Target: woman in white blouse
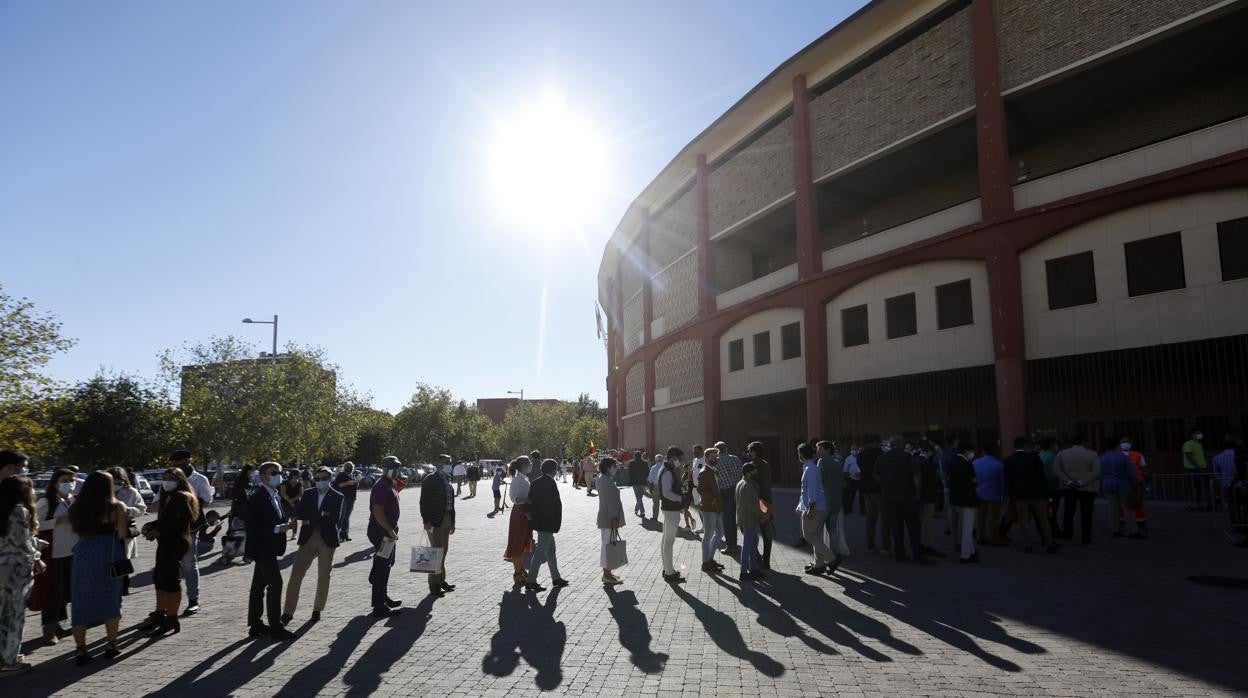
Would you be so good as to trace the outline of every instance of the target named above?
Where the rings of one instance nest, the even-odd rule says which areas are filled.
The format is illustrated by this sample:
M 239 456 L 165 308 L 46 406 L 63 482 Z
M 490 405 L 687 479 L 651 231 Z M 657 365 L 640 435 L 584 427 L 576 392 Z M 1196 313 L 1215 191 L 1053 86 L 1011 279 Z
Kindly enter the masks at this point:
M 532 552 L 533 546 L 532 534 L 528 518 L 529 507 L 528 498 L 530 483 L 527 475 L 531 467 L 531 460 L 526 456 L 521 456 L 513 461 L 510 465 L 513 477 L 510 486 L 510 495 L 514 503 L 509 523 L 508 542 L 504 557 L 512 563 L 514 568 L 513 581 L 518 586 L 527 583 L 527 577 L 524 556 Z
M 75 480 L 74 472 L 66 468 L 57 468 L 53 473 L 44 496 L 37 501 L 36 510 L 39 531 L 52 531 L 51 561 L 48 572 L 51 592 L 48 604 L 42 611 L 43 638 L 47 644 L 56 644 L 60 637 L 69 635 L 68 631 L 60 626 L 60 622 L 68 619 L 67 609 L 71 595 L 70 582 L 72 575 L 73 550 L 78 538 L 69 520 L 69 508 L 72 503 Z
M 107 469 L 109 473 L 113 477 L 115 494 L 115 498 L 126 507 L 128 516 L 132 522 L 147 513 L 147 507 L 140 492 L 135 488 L 126 469 L 118 466 Z M 126 543 L 126 554 L 128 559 L 134 560 L 137 554 L 137 539 L 131 538 Z M 130 584 L 130 575 L 126 575 L 123 579 L 122 588 L 122 595 L 128 595 Z

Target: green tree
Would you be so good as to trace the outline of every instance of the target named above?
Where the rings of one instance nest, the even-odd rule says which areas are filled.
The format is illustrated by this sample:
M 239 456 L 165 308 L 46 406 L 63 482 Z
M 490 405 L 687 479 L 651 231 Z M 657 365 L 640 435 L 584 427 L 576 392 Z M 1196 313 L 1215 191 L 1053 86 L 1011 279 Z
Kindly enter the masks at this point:
M 51 315 L 38 312 L 32 302 L 25 298 L 14 298 L 4 293 L 0 284 L 0 348 L 0 405 L 31 398 L 40 391 L 51 387 L 51 379 L 39 373 L 54 354 L 69 350 L 77 341 L 61 336 L 61 324 Z
M 449 391 L 420 382 L 409 401 L 395 416 L 389 444 L 392 452 L 405 463 L 421 463 L 431 461 L 435 456 L 444 453 L 460 458 L 468 459 L 495 456 L 498 450 L 496 428 L 490 420 L 462 400 L 456 401 Z
M 160 461 L 178 441 L 175 431 L 174 409 L 162 392 L 140 379 L 125 375 L 111 376 L 98 375 L 89 380 L 78 384 L 53 406 L 49 415 L 59 439 L 59 456 L 61 460 L 88 468 L 108 467 L 118 465 L 133 469 L 145 469 Z
M 377 464 L 388 454 L 390 435 L 395 421 L 394 416 L 385 411 L 368 408 L 356 414 L 356 431 L 355 440 L 350 459 L 358 464 Z
M 605 420 L 587 416 L 582 416 L 570 425 L 564 449 L 565 454 L 578 456 L 583 453 L 587 452 L 591 443 L 600 451 L 606 448 L 607 428 Z
M 14 448 L 30 455 L 32 469 L 38 470 L 55 461 L 60 447 L 60 438 L 50 414 L 65 400 L 64 396 L 48 396 L 38 398 L 12 401 L 0 405 L 0 444 L 7 448 Z

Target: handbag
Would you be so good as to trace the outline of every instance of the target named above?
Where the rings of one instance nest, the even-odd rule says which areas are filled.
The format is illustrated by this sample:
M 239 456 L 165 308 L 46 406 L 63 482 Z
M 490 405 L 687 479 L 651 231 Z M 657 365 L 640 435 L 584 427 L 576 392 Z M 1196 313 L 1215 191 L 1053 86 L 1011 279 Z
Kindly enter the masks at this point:
M 759 522 L 760 526 L 765 525 L 771 522 L 773 517 L 770 505 L 764 499 L 759 499 L 759 507 L 760 511 Z
M 116 554 L 117 546 L 114 546 L 110 557 L 110 576 L 115 579 L 125 577 L 134 573 L 134 567 L 132 561 L 123 554 L 120 560 L 116 559 Z M 114 541 L 122 544 L 121 546 L 124 552 L 124 541 Z
M 425 539 L 426 546 L 412 546 L 409 570 L 412 572 L 428 574 L 436 574 L 440 572 L 446 548 L 432 547 L 426 534 Z
M 611 538 L 605 549 L 606 559 L 606 567 L 609 569 L 617 569 L 628 564 L 627 546 L 626 541 L 619 538 L 618 529 L 612 529 Z

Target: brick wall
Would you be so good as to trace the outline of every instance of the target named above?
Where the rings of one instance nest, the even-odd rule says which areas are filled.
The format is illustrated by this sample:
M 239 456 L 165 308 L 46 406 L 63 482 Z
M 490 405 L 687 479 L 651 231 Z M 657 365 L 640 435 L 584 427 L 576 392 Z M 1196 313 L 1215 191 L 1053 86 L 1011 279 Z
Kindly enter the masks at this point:
M 1027 82 L 1217 3 L 1219 0 L 996 0 L 994 11 L 997 30 L 1002 89 L 1007 89 Z
M 669 333 L 685 325 L 697 317 L 698 310 L 697 269 L 697 254 L 687 254 L 678 261 L 656 276 L 653 282 L 653 313 L 655 319 L 664 318 L 665 326 L 665 333 Z
M 709 188 L 708 196 L 711 234 L 716 233 L 761 209 L 793 191 L 794 182 L 793 159 L 793 118 L 790 114 L 742 148 L 713 170 L 708 182 Z
M 646 447 L 645 419 L 644 415 L 639 415 L 631 418 L 623 419 L 621 423 L 620 438 L 620 445 L 625 448 L 632 449 L 641 449 Z
M 652 263 L 651 269 L 656 271 L 662 269 L 696 246 L 697 225 L 695 204 L 696 200 L 691 187 L 656 216 L 648 229 L 650 237 L 650 252 Z
M 704 416 L 705 402 L 698 403 L 657 411 L 654 416 L 655 422 L 655 447 L 661 452 L 665 452 L 667 448 L 673 445 L 679 446 L 688 454 L 692 453 L 691 446 L 695 444 L 705 445 L 704 440 L 705 420 Z
M 639 412 L 644 409 L 645 403 L 643 399 L 645 387 L 644 382 L 644 367 L 642 362 L 637 362 L 630 368 L 625 377 L 625 414 L 631 414 Z
M 644 315 L 643 298 L 639 293 L 630 300 L 626 296 L 623 311 L 623 344 L 625 355 L 640 346 L 641 332 L 643 328 Z
M 656 389 L 668 388 L 670 392 L 670 402 L 674 403 L 701 397 L 703 393 L 703 366 L 702 343 L 694 338 L 675 342 L 658 355 L 655 360 Z
M 816 178 L 899 140 L 975 103 L 972 74 L 970 9 L 966 7 L 813 99 L 810 106 L 813 136 L 814 174 Z

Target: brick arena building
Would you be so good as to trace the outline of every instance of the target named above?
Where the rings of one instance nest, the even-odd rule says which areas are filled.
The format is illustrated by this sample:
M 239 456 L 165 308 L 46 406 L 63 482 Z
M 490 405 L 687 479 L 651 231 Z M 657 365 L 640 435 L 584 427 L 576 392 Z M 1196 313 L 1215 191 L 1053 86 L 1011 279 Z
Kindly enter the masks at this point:
M 1199 426 L 1216 442 L 1226 430 L 1248 426 L 1248 41 L 1248 3 L 1244 0 L 875 0 L 784 63 L 683 149 L 630 206 L 606 247 L 599 272 L 599 295 L 610 321 L 609 416 L 611 445 L 655 449 L 727 438 L 738 448 L 748 439 L 763 440 L 786 480 L 797 477 L 793 443 L 814 435 L 846 441 L 870 432 L 1009 443 L 1018 434 L 1130 434 L 1159 469 L 1177 469 L 1187 430 Z

